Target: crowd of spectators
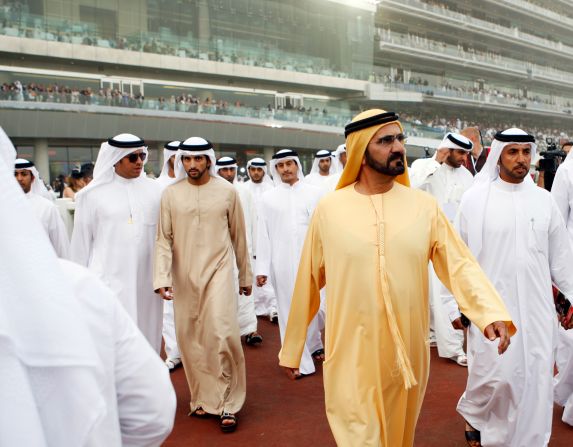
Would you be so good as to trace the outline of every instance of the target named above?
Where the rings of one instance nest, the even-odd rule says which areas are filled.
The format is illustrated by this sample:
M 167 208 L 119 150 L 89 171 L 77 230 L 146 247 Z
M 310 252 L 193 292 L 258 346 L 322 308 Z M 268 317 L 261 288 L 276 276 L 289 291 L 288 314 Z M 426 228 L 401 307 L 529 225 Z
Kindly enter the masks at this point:
M 398 90 L 414 90 L 429 96 L 438 96 L 457 97 L 487 103 L 508 104 L 514 105 L 524 108 L 539 108 L 572 114 L 573 98 L 542 95 L 538 93 L 520 89 L 504 88 L 496 86 L 486 86 L 478 82 L 459 84 L 455 84 L 445 80 L 439 82 L 432 82 L 420 76 L 411 76 L 406 83 L 402 73 L 393 74 L 387 73 L 372 73 L 370 80 L 374 82 L 381 83 L 390 88 Z
M 270 104 L 263 106 L 249 105 L 239 101 L 233 103 L 210 96 L 201 97 L 194 94 L 185 94 L 147 99 L 141 94 L 129 94 L 116 89 L 104 88 L 99 89 L 71 87 L 60 84 L 23 83 L 18 80 L 0 85 L 0 100 L 47 102 L 89 105 L 93 104 L 119 107 L 142 108 L 150 108 L 162 110 L 236 116 L 241 116 L 337 126 L 343 127 L 357 111 L 343 110 L 330 111 L 325 108 L 286 105 L 285 107 Z M 423 136 L 424 132 L 443 133 L 449 131 L 459 131 L 462 127 L 477 126 L 481 128 L 485 139 L 490 140 L 500 127 L 525 127 L 539 138 L 563 136 L 557 129 L 532 128 L 520 122 L 512 122 L 510 118 L 502 124 L 496 121 L 488 122 L 481 119 L 479 123 L 465 118 L 422 115 L 413 115 L 401 113 L 401 117 L 411 125 L 410 133 L 414 136 Z M 476 87 L 465 89 L 445 82 L 441 88 L 445 90 L 484 93 L 506 100 L 515 99 L 545 101 L 540 98 L 535 99 L 530 97 L 525 98 L 510 92 L 503 92 L 496 89 L 487 90 Z M 411 77 L 408 84 L 429 88 L 428 80 L 420 77 Z M 388 76 L 387 81 L 392 85 L 401 84 L 404 80 L 399 76 L 392 77 Z
M 481 133 L 485 144 L 489 145 L 498 131 L 512 127 L 523 128 L 536 137 L 539 144 L 544 145 L 546 138 L 550 137 L 558 140 L 563 139 L 570 140 L 569 133 L 561 129 L 551 127 L 533 126 L 528 122 L 517 119 L 513 119 L 508 116 L 506 120 L 500 120 L 499 117 L 492 118 L 480 117 L 480 120 L 455 115 L 447 116 L 440 116 L 429 114 L 416 114 L 400 113 L 400 118 L 412 126 L 410 133 L 415 136 L 418 129 L 430 128 L 438 130 L 443 134 L 447 132 L 458 132 L 462 129 L 468 127 L 478 127 Z
M 140 108 L 195 113 L 237 116 L 241 116 L 335 126 L 344 126 L 351 118 L 351 111 L 335 111 L 316 107 L 288 105 L 284 106 L 269 104 L 265 106 L 251 105 L 238 101 L 231 103 L 222 99 L 218 99 L 208 96 L 201 98 L 193 94 L 172 95 L 168 97 L 145 98 L 141 93 L 134 94 L 120 91 L 118 89 L 102 88 L 95 90 L 90 87 L 82 88 L 74 87 L 58 84 L 45 84 L 32 82 L 25 84 L 18 80 L 10 83 L 6 82 L 0 85 L 0 100 L 93 105 L 134 108 Z
M 245 65 L 314 74 L 319 74 L 344 78 L 365 78 L 367 73 L 360 74 L 356 73 L 350 74 L 334 67 L 326 58 L 292 54 L 268 43 L 230 40 L 220 36 L 213 36 L 207 44 L 168 35 L 156 35 L 152 32 L 136 33 L 128 37 L 120 36 L 114 37 L 100 34 L 94 25 L 86 23 L 71 23 L 66 20 L 58 22 L 29 14 L 27 4 L 17 1 L 0 1 L 0 34 L 91 46 L 134 51 Z

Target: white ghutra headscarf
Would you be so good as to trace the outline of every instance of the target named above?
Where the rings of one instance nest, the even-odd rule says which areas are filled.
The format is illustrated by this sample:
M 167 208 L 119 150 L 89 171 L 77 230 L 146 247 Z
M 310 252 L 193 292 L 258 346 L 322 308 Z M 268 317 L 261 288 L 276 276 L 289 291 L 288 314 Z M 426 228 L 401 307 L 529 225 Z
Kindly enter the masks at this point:
M 458 133 L 448 132 L 444 137 L 441 143 L 439 144 L 438 149 L 446 149 L 463 150 L 467 152 L 471 152 L 473 148 L 473 143 L 466 137 Z
M 331 164 L 329 170 L 329 176 L 337 172 L 338 172 L 337 166 L 331 152 L 328 150 L 319 150 L 315 155 L 310 173 L 311 174 L 315 174 L 313 173 L 319 174 L 320 172 L 319 164 L 322 159 L 331 159 Z
M 39 195 L 52 201 L 55 199 L 49 192 L 40 176 L 39 172 L 35 166 L 34 163 L 25 159 L 19 158 L 15 160 L 14 169 L 17 170 L 29 170 L 34 178 L 32 182 L 30 192 Z
M 163 151 L 163 164 L 161 172 L 159 178 L 165 177 L 169 177 L 169 161 L 172 156 L 176 155 L 177 152 L 181 143 L 180 141 L 175 140 L 165 144 Z
M 190 137 L 181 143 L 175 159 L 175 174 L 177 179 L 180 180 L 187 177 L 187 173 L 184 168 L 181 159 L 182 156 L 192 156 L 203 155 L 208 157 L 211 163 L 209 170 L 209 175 L 212 177 L 218 177 L 216 169 L 216 158 L 213 146 L 208 140 L 200 137 Z
M 141 150 L 148 156 L 148 150 L 143 140 L 133 134 L 124 133 L 109 139 L 101 144 L 94 167 L 93 174 L 93 180 L 76 194 L 76 201 L 80 200 L 87 192 L 105 184 L 109 183 L 113 180 L 115 171 L 114 166 L 124 157 L 136 151 Z M 143 168 L 140 177 L 145 177 L 145 172 Z M 145 159 L 144 164 L 148 161 Z
M 281 178 L 276 169 L 277 162 L 288 160 L 293 160 L 296 162 L 298 170 L 297 176 L 299 181 L 301 181 L 304 179 L 304 175 L 299 157 L 297 152 L 293 150 L 289 149 L 283 149 L 274 154 L 270 163 L 270 169 L 273 180 L 275 186 L 280 185 L 282 182 Z
M 511 128 L 496 134 L 492 143 L 489 155 L 482 169 L 476 176 L 473 184 L 466 192 L 462 198 L 461 208 L 466 201 L 471 201 L 471 207 L 468 207 L 468 220 L 471 224 L 468 234 L 468 246 L 476 258 L 481 251 L 483 238 L 483 223 L 485 216 L 485 211 L 492 183 L 499 178 L 499 169 L 498 162 L 502 152 L 505 147 L 512 144 L 529 144 L 531 148 L 531 160 L 535 158 L 537 146 L 534 137 L 521 129 L 515 128 Z M 522 182 L 534 186 L 534 183 L 530 175 L 527 175 Z
M 265 174 L 262 181 L 264 183 L 273 184 L 273 181 L 270 176 L 268 172 L 268 169 L 267 164 L 264 159 L 260 158 L 261 157 L 257 157 L 252 159 L 247 162 L 247 174 L 250 180 L 252 181 L 249 171 L 250 166 L 255 167 L 262 168 Z
M 236 159 L 228 156 L 224 156 L 219 158 L 216 162 L 217 176 L 225 180 L 227 180 L 219 174 L 219 170 L 223 168 L 235 168 L 235 176 L 233 180 L 233 184 L 239 184 L 238 177 L 238 165 Z
M 346 144 L 342 144 L 337 147 L 337 149 L 332 153 L 333 157 L 333 163 L 335 166 L 335 173 L 340 173 L 343 171 L 344 167 L 341 161 L 340 160 L 341 154 L 346 153 Z

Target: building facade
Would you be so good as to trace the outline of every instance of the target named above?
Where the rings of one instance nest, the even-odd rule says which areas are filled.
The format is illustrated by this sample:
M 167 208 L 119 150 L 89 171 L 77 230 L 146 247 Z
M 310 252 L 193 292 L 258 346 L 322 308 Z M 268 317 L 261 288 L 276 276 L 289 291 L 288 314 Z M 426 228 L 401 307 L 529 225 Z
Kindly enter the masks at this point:
M 161 148 L 165 142 L 198 134 L 213 141 L 218 155 L 235 155 L 242 164 L 253 155 L 269 157 L 275 150 L 286 147 L 298 150 L 308 170 L 314 150 L 333 149 L 343 141 L 343 126 L 362 109 L 376 107 L 395 110 L 402 116 L 409 139 L 409 157 L 423 156 L 425 147 L 434 147 L 445 131 L 476 123 L 483 129 L 520 125 L 545 136 L 573 135 L 573 43 L 571 1 L 486 0 L 478 3 L 467 0 L 351 0 L 0 0 L 0 123 L 18 147 L 20 155 L 34 159 L 46 179 L 68 173 L 74 165 L 95 160 L 100 142 L 119 132 L 132 132 L 146 139 L 151 150 L 148 168 L 157 174 L 161 161 Z

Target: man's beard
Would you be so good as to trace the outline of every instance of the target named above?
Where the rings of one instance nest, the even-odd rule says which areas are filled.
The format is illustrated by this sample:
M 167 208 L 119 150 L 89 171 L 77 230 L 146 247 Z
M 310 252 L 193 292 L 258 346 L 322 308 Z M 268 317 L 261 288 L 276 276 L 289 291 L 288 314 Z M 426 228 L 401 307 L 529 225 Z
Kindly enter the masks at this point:
M 192 170 L 188 170 L 187 173 L 188 177 L 192 178 L 193 179 L 197 179 L 202 177 L 204 173 L 208 168 L 206 168 L 202 170 L 198 169 L 196 169 L 194 170 L 198 173 L 192 175 L 190 171 Z
M 391 153 L 388 158 L 385 165 L 374 160 L 370 155 L 368 149 L 365 150 L 365 156 L 366 164 L 377 172 L 384 175 L 393 176 L 397 176 L 402 174 L 405 172 L 405 168 L 404 164 L 393 167 L 390 166 L 390 163 L 395 160 L 399 160 L 403 161 L 403 154 Z
M 452 154 L 449 154 L 447 158 L 446 162 L 450 167 L 457 168 L 461 167 L 463 163 L 456 160 Z
M 527 165 L 524 164 L 520 164 L 514 167 L 513 170 L 507 169 L 500 160 L 500 170 L 503 168 L 504 173 L 509 177 L 510 177 L 517 180 L 522 180 L 526 178 L 529 173 L 529 169 Z M 524 174 L 519 174 L 513 171 L 519 167 L 522 167 L 524 170 Z

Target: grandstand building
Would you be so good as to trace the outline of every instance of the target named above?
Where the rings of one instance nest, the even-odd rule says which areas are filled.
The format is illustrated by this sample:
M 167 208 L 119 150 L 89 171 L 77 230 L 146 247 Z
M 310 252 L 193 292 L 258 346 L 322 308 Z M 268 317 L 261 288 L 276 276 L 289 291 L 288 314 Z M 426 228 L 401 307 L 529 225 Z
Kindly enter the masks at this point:
M 285 147 L 297 149 L 308 167 L 314 150 L 333 149 L 343 141 L 343 127 L 359 110 L 375 106 L 395 110 L 405 119 L 410 156 L 422 156 L 424 146 L 434 146 L 446 130 L 474 123 L 486 129 L 515 124 L 555 138 L 562 132 L 573 135 L 573 15 L 570 11 L 573 1 L 561 0 L 430 1 L 414 0 L 69 0 L 0 0 L 0 124 L 15 142 L 21 156 L 33 158 L 46 179 L 68 173 L 73 165 L 95 160 L 101 139 L 125 131 L 141 136 L 150 144 L 150 167 L 157 175 L 162 145 L 167 141 L 200 134 L 213 142 L 219 155 L 234 155 L 242 162 L 254 155 L 269 157 L 275 150 Z

